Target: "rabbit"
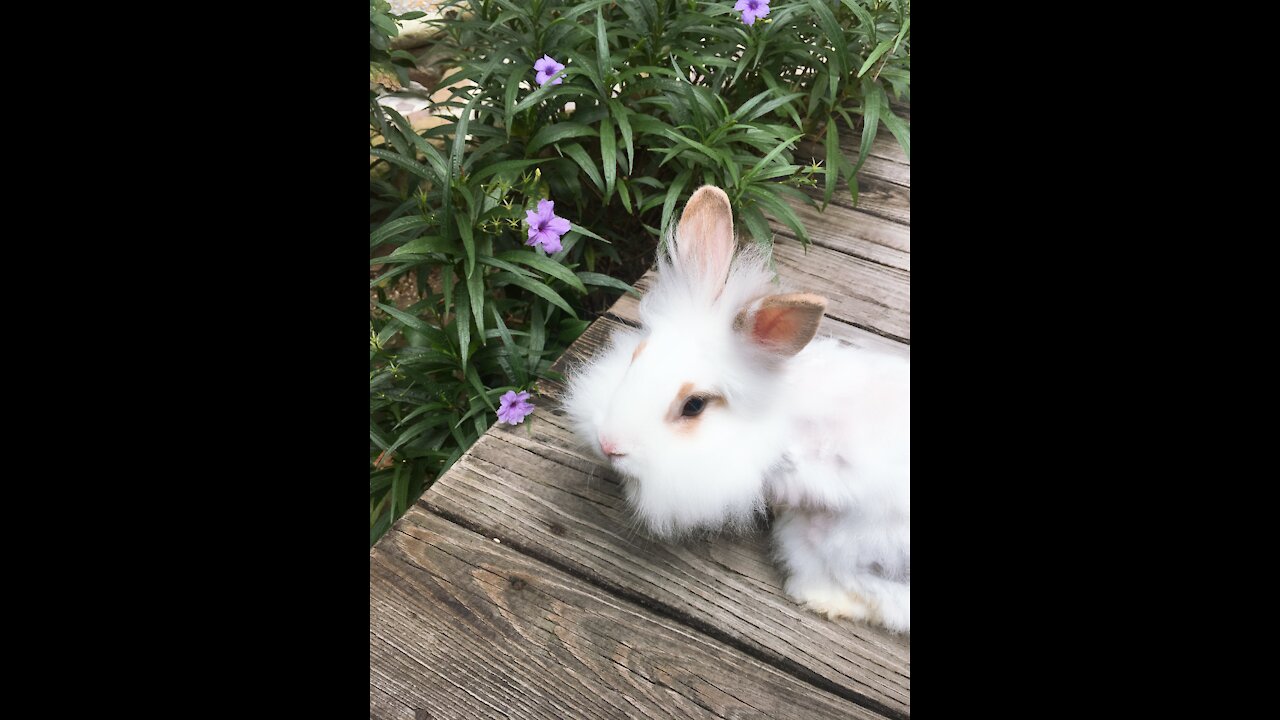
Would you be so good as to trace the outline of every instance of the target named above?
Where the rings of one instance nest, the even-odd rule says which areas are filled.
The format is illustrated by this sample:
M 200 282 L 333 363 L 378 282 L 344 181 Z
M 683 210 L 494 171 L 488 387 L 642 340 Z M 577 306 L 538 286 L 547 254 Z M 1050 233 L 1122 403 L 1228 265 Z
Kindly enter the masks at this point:
M 621 476 L 626 500 L 641 523 L 655 536 L 676 538 L 697 530 L 753 528 L 772 506 L 774 554 L 785 572 L 784 590 L 793 600 L 822 615 L 868 621 L 897 632 L 910 633 L 909 359 L 878 351 L 850 347 L 828 338 L 814 339 L 827 301 L 808 293 L 777 294 L 765 252 L 752 244 L 736 250 L 731 205 L 723 190 L 707 184 L 693 193 L 658 259 L 656 282 L 640 303 L 641 330 L 617 330 L 604 351 L 570 372 L 563 404 L 576 436 Z

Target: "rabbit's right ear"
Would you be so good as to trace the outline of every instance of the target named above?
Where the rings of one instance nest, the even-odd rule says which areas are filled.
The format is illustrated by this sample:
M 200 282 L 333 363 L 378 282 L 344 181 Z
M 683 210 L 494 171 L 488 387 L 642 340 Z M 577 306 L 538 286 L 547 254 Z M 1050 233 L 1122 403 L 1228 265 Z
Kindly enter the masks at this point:
M 735 246 L 731 205 L 724 191 L 715 186 L 705 185 L 694 192 L 684 209 L 677 228 L 675 257 L 680 267 L 692 277 L 699 278 L 715 289 L 717 294 L 726 282 Z

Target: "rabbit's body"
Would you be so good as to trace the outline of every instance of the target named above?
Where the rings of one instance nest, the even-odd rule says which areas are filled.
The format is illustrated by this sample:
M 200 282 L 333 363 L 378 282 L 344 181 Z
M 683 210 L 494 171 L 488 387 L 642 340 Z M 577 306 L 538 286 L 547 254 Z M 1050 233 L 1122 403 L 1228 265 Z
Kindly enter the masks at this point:
M 655 533 L 672 536 L 700 528 L 743 528 L 755 523 L 769 503 L 775 508 L 774 548 L 787 573 L 786 590 L 792 597 L 819 612 L 873 621 L 895 630 L 909 631 L 909 361 L 896 355 L 844 346 L 831 338 L 812 341 L 826 301 L 808 294 L 776 295 L 763 258 L 749 249 L 735 254 L 729 201 L 719 189 L 704 186 L 689 200 L 668 254 L 660 258 L 657 283 L 641 302 L 642 330 L 616 332 L 606 350 L 572 375 L 565 405 L 580 437 L 625 478 L 627 498 L 639 519 Z

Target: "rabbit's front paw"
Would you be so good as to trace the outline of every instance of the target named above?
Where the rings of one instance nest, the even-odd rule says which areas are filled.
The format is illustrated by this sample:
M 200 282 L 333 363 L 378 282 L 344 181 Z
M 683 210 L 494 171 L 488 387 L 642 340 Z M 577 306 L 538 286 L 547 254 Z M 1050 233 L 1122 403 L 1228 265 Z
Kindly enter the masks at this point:
M 846 590 L 834 584 L 799 586 L 789 583 L 787 589 L 789 595 L 808 609 L 832 619 L 839 617 L 860 621 L 865 620 L 873 622 L 878 621 L 878 616 L 873 605 L 859 594 Z

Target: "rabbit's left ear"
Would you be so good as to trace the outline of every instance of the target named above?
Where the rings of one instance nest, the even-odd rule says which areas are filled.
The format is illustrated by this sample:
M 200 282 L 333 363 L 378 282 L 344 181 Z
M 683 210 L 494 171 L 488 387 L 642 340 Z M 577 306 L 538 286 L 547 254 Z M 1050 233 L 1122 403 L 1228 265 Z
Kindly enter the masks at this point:
M 731 205 L 724 191 L 715 186 L 705 185 L 694 192 L 684 209 L 677 227 L 676 248 L 676 257 L 679 263 L 690 275 L 701 279 L 718 291 L 726 282 L 735 246 Z
M 734 329 L 743 334 L 754 344 L 774 354 L 792 357 L 805 347 L 815 335 L 827 303 L 826 299 L 812 294 L 798 293 L 767 296 L 752 303 L 738 313 L 734 323 Z

